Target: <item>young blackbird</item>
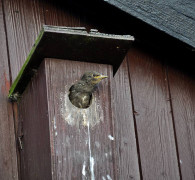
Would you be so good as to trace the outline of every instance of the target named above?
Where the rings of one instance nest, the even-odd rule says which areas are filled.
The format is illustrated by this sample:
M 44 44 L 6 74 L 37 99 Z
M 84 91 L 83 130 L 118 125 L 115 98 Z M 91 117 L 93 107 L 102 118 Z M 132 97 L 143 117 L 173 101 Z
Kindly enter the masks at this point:
M 74 105 L 79 108 L 86 108 L 90 106 L 92 96 L 92 92 L 93 92 L 96 86 L 102 79 L 107 78 L 107 76 L 102 75 L 99 73 L 93 71 L 91 72 L 86 72 L 79 81 L 72 85 L 70 89 L 69 98 L 73 105 Z

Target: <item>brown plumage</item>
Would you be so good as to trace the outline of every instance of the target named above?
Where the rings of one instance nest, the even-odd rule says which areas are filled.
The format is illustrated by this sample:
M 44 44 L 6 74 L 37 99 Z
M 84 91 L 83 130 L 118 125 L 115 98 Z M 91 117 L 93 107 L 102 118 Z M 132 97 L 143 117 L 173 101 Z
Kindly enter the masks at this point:
M 99 73 L 92 71 L 90 72 L 86 72 L 79 81 L 72 85 L 70 89 L 69 98 L 73 105 L 74 105 L 79 108 L 86 108 L 90 106 L 92 95 L 93 91 L 96 86 L 102 79 L 107 78 L 107 76 L 102 75 Z

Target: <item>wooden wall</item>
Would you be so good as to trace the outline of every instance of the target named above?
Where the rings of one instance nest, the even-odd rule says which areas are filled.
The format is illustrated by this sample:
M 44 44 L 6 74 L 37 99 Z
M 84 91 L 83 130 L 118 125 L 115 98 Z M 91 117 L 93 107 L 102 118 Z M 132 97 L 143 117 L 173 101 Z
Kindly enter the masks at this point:
M 114 118 L 114 133 L 116 149 L 116 162 L 117 167 L 115 170 L 116 179 L 195 179 L 195 91 L 195 84 L 194 73 L 184 71 L 183 64 L 178 68 L 177 64 L 180 59 L 175 56 L 171 56 L 164 51 L 155 52 L 151 49 L 139 46 L 135 43 L 134 47 L 130 50 L 114 78 L 112 90 L 113 106 L 115 111 Z M 6 97 L 11 83 L 15 79 L 29 52 L 43 24 L 51 25 L 70 26 L 84 26 L 88 28 L 94 28 L 98 29 L 102 32 L 109 32 L 109 30 L 102 25 L 100 20 L 93 19 L 83 12 L 77 11 L 66 3 L 63 7 L 53 0 L 0 0 L 0 79 L 0 137 L 0 179 L 18 179 L 18 171 L 20 164 L 16 157 L 18 151 L 16 145 L 17 134 L 18 130 L 17 113 L 15 106 L 8 102 Z

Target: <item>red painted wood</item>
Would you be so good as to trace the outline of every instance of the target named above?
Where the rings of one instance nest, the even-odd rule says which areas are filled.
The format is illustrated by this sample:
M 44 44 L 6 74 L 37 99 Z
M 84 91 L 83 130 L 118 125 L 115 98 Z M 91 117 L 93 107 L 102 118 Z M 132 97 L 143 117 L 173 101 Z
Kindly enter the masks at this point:
M 23 148 L 20 153 L 21 159 L 21 178 L 25 180 L 44 179 L 51 180 L 51 164 L 50 149 L 49 134 L 48 111 L 48 106 L 46 88 L 46 81 L 45 74 L 44 65 L 42 65 L 36 76 L 33 79 L 23 94 L 22 99 L 18 102 L 19 110 L 19 119 L 22 126 L 23 134 L 22 140 Z
M 134 123 L 132 108 L 132 104 L 130 88 L 128 72 L 127 62 L 126 58 L 121 65 L 119 69 L 115 75 L 113 81 L 112 91 L 113 93 L 112 100 L 113 100 L 112 104 L 114 115 L 113 114 L 114 124 L 114 129 L 116 139 L 115 143 L 116 147 L 115 151 L 116 153 L 116 163 L 117 169 L 116 173 L 117 175 L 116 179 L 140 179 L 140 174 L 138 161 L 138 157 L 135 134 Z
M 138 141 L 139 145 L 141 165 L 142 175 L 144 179 L 178 179 L 180 178 L 179 174 L 178 161 L 177 157 L 175 140 L 174 135 L 173 123 L 170 104 L 169 97 L 168 86 L 165 71 L 165 69 L 162 65 L 158 60 L 158 58 L 148 53 L 142 49 L 134 48 L 129 51 L 128 58 L 133 99 L 135 120 L 136 124 Z
M 12 77 L 13 81 L 14 80 L 18 74 L 28 55 L 39 33 L 43 23 L 44 23 L 43 13 L 40 1 L 36 0 L 30 0 L 32 1 L 26 0 L 4 0 L 4 7 L 7 32 L 8 45 L 9 49 L 10 65 Z
M 194 94 L 194 78 L 181 75 L 184 72 L 177 72 L 170 70 L 170 83 L 171 95 L 173 99 L 173 115 L 175 124 L 179 158 L 176 157 L 176 150 L 171 113 L 170 101 L 167 88 L 167 83 L 164 68 L 155 58 L 136 47 L 128 56 L 131 79 L 132 91 L 132 95 L 130 96 L 129 84 L 127 74 L 127 67 L 123 64 L 115 78 L 114 86 L 116 90 L 113 94 L 113 98 L 116 103 L 113 107 L 116 111 L 113 130 L 115 138 L 119 140 L 115 142 L 116 148 L 115 169 L 119 178 L 125 178 L 132 177 L 137 178 L 142 177 L 146 179 L 161 178 L 179 179 L 178 166 L 178 162 L 180 162 L 181 172 L 183 179 L 189 179 L 194 177 L 194 142 L 192 137 L 194 136 L 193 121 L 189 121 L 193 118 L 194 108 L 193 104 Z M 38 34 L 43 23 L 52 25 L 75 26 L 84 26 L 88 28 L 93 28 L 102 29 L 102 22 L 96 25 L 96 20 L 88 16 L 84 13 L 82 14 L 78 13 L 76 9 L 68 5 L 64 7 L 53 1 L 41 1 L 35 0 L 31 1 L 25 0 L 4 0 L 5 22 L 7 28 L 8 50 L 10 58 L 10 62 L 12 79 L 14 80 L 25 60 Z M 7 57 L 6 53 L 7 51 L 5 43 L 6 39 L 4 27 L 3 18 L 1 18 L 0 34 L 1 43 L 0 50 L 1 57 L 0 74 L 1 79 L 7 79 L 0 82 L 3 90 L 0 95 L 0 111 L 2 119 L 0 119 L 1 125 L 1 136 L 3 137 L 0 141 L 6 145 L 0 146 L 2 154 L 0 156 L 1 159 L 6 160 L 1 162 L 6 162 L 8 166 L 0 166 L 4 169 L 0 171 L 4 176 L 12 174 L 17 174 L 16 169 L 17 166 L 14 159 L 15 141 L 12 137 L 13 125 L 12 110 L 10 106 L 5 102 L 9 84 L 9 74 Z M 133 100 L 134 115 L 132 115 L 131 97 Z M 114 24 L 109 29 L 116 31 Z M 3 156 L 5 152 L 9 152 L 7 156 Z M 126 90 L 120 94 L 122 88 Z M 135 116 L 135 123 L 133 123 L 133 116 Z M 138 143 L 138 147 L 136 147 L 136 139 Z M 9 136 L 12 140 L 7 140 Z M 121 32 L 127 31 L 123 29 Z M 138 166 L 139 156 L 140 161 Z M 1 10 L 1 17 L 3 16 Z M 7 168 L 5 172 L 4 168 Z
M 170 85 L 171 99 L 172 103 L 174 120 L 178 147 L 179 159 L 181 169 L 182 179 L 195 179 L 195 137 L 195 83 L 194 74 L 188 75 L 181 70 L 179 70 L 169 67 L 168 70 L 168 74 Z
M 79 27 L 84 25 L 85 24 L 81 22 L 80 19 L 79 15 L 74 14 L 74 13 L 70 7 L 68 8 L 66 4 L 67 3 L 60 3 L 53 0 L 50 0 L 45 3 L 44 4 L 44 8 L 45 24 L 50 25 L 63 26 L 67 26 L 72 27 L 77 26 Z
M 0 48 L 0 138 L 0 179 L 7 179 L 11 180 L 13 179 L 17 180 L 18 178 L 18 173 L 17 160 L 16 151 L 15 132 L 14 125 L 13 112 L 11 103 L 8 102 L 7 96 L 10 86 L 10 76 L 9 71 L 8 58 L 6 40 L 6 36 L 4 24 L 4 20 L 2 6 L 2 1 L 0 0 L 0 43 L 1 41 Z
M 113 137 L 113 127 L 111 103 L 111 97 L 112 69 L 110 65 L 106 65 L 53 59 L 46 59 L 43 63 L 37 74 L 27 88 L 24 93 L 19 105 L 19 117 L 23 125 L 23 142 L 24 146 L 21 152 L 22 166 L 21 174 L 23 179 L 95 179 L 110 178 L 115 179 L 115 174 L 114 145 L 115 137 Z M 84 72 L 94 70 L 110 77 L 100 84 L 95 92 L 91 106 L 87 109 L 80 109 L 73 106 L 68 98 L 69 89 L 73 83 L 81 77 Z
M 112 139 L 113 135 L 111 99 L 111 92 L 110 85 L 112 77 L 112 69 L 110 65 L 105 65 L 72 61 L 64 61 L 52 59 L 47 59 L 46 62 L 47 89 L 50 127 L 50 137 L 53 179 L 58 179 L 100 179 L 110 177 L 115 180 L 114 170 L 115 168 L 115 164 L 113 150 L 114 140 Z M 109 78 L 102 81 L 98 89 L 95 94 L 91 107 L 85 110 L 73 107 L 69 100 L 67 99 L 68 91 L 71 86 L 75 81 L 80 79 L 84 72 L 94 70 L 102 74 L 110 76 Z
M 65 1 L 58 2 L 54 0 L 46 0 L 44 4 L 44 10 L 45 24 L 48 25 L 64 26 L 73 27 L 84 27 L 88 30 L 93 29 L 97 29 L 101 32 L 105 32 L 105 29 L 103 28 L 101 24 L 97 24 L 96 19 L 92 18 L 82 11 L 79 6 L 73 3 L 69 3 Z

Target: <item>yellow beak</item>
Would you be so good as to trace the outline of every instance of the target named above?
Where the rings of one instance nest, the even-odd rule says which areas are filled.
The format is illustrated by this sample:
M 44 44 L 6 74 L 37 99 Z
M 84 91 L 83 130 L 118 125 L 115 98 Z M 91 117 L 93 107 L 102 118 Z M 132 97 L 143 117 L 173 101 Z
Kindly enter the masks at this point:
M 95 79 L 101 80 L 105 78 L 107 78 L 109 77 L 104 75 L 100 75 L 94 78 L 97 78 Z

